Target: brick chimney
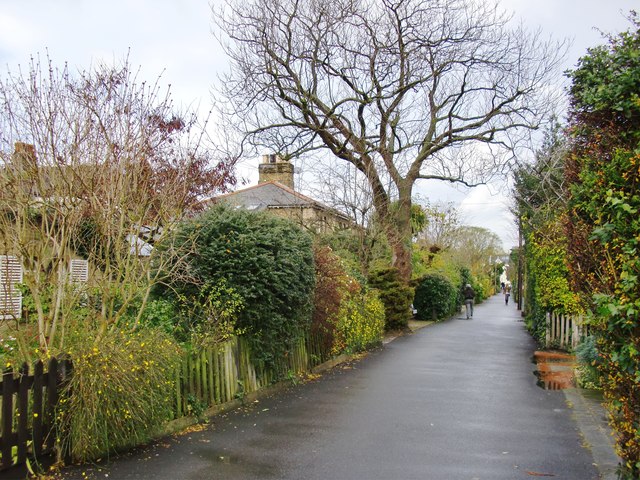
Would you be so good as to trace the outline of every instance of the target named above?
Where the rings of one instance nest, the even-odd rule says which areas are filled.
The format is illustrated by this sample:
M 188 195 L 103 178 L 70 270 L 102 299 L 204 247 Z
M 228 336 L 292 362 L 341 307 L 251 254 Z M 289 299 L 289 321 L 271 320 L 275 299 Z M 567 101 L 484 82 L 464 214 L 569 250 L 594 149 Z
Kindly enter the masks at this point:
M 36 161 L 36 154 L 34 145 L 21 142 L 16 142 L 14 145 L 15 150 L 12 156 L 12 163 L 23 170 L 32 169 L 37 166 Z
M 288 161 L 275 154 L 268 154 L 262 156 L 262 162 L 259 166 L 259 183 L 262 183 L 274 181 L 282 184 L 294 190 L 294 166 Z

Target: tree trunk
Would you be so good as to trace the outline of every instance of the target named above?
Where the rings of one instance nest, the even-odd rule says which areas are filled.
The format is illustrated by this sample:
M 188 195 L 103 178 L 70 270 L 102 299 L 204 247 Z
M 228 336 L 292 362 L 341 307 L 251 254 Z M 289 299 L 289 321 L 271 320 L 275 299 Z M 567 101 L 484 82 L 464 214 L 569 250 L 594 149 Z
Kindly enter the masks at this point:
M 393 252 L 392 265 L 398 269 L 401 279 L 407 283 L 411 280 L 412 274 L 412 248 L 411 241 L 412 237 L 411 222 L 411 186 L 401 186 L 399 189 L 399 201 L 393 215 L 389 215 L 386 222 L 386 229 L 388 238 Z

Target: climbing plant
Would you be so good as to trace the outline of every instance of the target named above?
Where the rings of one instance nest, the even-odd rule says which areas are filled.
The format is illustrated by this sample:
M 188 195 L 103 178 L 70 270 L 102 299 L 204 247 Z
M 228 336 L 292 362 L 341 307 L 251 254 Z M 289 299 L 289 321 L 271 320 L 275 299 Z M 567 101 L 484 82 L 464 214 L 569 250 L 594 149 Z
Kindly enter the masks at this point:
M 516 210 L 524 239 L 525 281 L 525 299 L 527 327 L 540 340 L 544 338 L 546 312 L 551 311 L 568 314 L 581 312 L 580 296 L 571 289 L 570 273 L 567 263 L 567 243 L 564 231 L 564 222 L 568 192 L 564 182 L 565 162 L 567 143 L 562 126 L 554 118 L 545 132 L 543 145 L 536 153 L 534 161 L 529 165 L 522 165 L 515 173 L 514 195 L 516 202 Z
M 546 312 L 553 312 L 567 314 L 575 314 L 582 313 L 583 309 L 580 303 L 580 296 L 571 289 L 566 253 L 566 239 L 563 234 L 560 219 L 540 224 L 536 230 L 527 233 L 527 268 L 529 275 L 533 280 L 530 294 L 533 304 L 528 318 L 530 327 L 539 338 L 544 334 L 545 318 Z
M 640 26 L 637 15 L 631 14 L 632 28 L 628 31 L 608 38 L 608 43 L 590 50 L 570 75 L 572 108 L 571 125 L 573 144 L 568 160 L 567 171 L 572 186 L 567 225 L 569 264 L 576 289 L 593 296 L 594 305 L 593 326 L 597 335 L 597 348 L 602 361 L 598 363 L 605 397 L 617 435 L 617 450 L 624 462 L 623 478 L 639 478 L 640 472 L 640 336 L 638 321 L 640 310 L 640 174 Z

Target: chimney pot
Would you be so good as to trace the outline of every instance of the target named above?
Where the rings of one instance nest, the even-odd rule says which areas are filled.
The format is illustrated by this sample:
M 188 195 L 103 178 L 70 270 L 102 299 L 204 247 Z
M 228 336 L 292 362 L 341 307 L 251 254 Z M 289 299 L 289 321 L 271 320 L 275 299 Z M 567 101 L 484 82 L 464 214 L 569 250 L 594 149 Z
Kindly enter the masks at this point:
M 267 154 L 262 156 L 262 162 L 259 166 L 259 183 L 273 182 L 272 181 L 280 183 L 294 190 L 294 166 L 288 161 L 276 154 Z

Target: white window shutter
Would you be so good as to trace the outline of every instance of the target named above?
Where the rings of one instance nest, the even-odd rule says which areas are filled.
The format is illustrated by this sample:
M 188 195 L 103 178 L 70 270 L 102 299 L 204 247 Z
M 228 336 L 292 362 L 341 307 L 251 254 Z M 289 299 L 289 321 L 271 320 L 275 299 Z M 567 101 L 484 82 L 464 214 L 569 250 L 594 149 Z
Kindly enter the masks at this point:
M 21 317 L 22 305 L 22 295 L 16 286 L 23 282 L 23 271 L 22 266 L 17 257 L 9 255 L 0 255 L 0 319 L 15 319 Z
M 0 284 L 11 286 L 12 289 L 15 284 L 22 283 L 23 278 L 22 265 L 16 256 L 6 255 L 0 255 Z
M 71 281 L 75 283 L 86 283 L 88 280 L 88 261 L 83 259 L 72 259 L 70 265 L 70 273 Z
M 12 320 L 21 318 L 22 306 L 22 293 L 18 290 L 10 290 L 4 285 L 0 285 L 0 320 Z

